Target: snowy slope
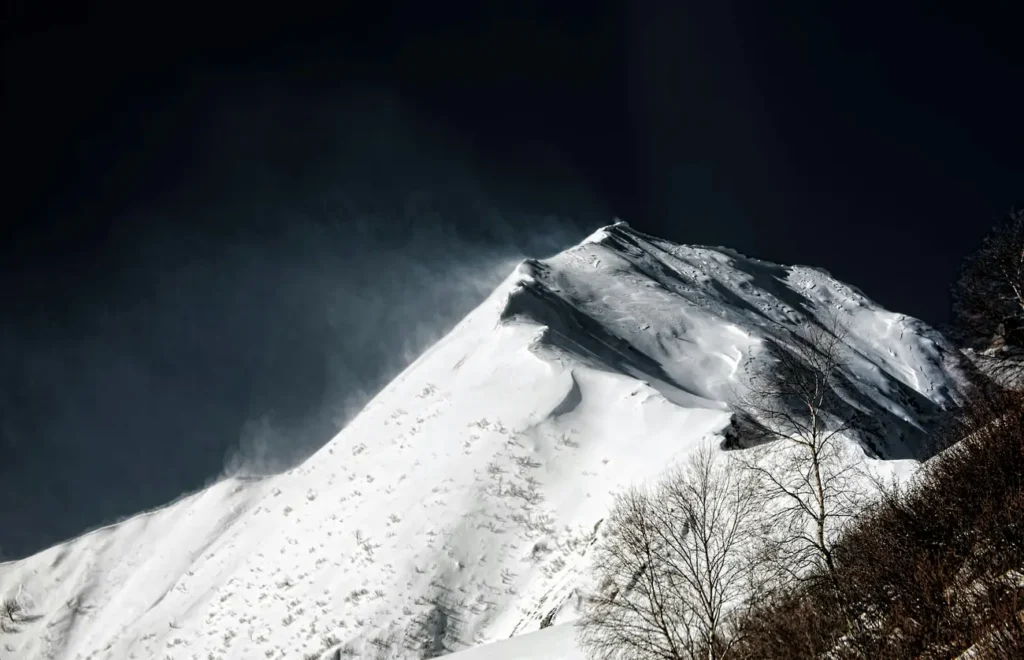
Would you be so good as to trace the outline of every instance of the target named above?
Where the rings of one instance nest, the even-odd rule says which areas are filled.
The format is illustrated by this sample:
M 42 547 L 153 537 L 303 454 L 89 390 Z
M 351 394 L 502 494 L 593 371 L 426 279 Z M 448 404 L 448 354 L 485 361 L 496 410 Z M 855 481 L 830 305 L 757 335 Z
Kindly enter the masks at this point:
M 587 660 L 576 643 L 574 627 L 570 622 L 536 631 L 527 633 L 493 643 L 480 646 L 447 656 L 452 660 Z
M 619 222 L 549 260 L 527 260 L 481 305 L 375 398 L 340 434 L 294 471 L 259 480 L 228 479 L 174 504 L 84 536 L 17 562 L 0 565 L 0 596 L 17 598 L 39 619 L 0 639 L 0 658 L 281 658 L 322 657 L 407 658 L 431 657 L 538 630 L 544 617 L 556 624 L 539 635 L 566 642 L 548 658 L 572 657 L 570 625 L 586 582 L 587 550 L 617 488 L 654 476 L 704 439 L 717 440 L 730 423 L 726 401 L 756 367 L 764 338 L 785 342 L 799 323 L 838 314 L 850 329 L 846 397 L 876 421 L 876 428 L 858 440 L 870 461 L 904 467 L 923 456 L 923 427 L 957 395 L 956 352 L 940 335 L 915 319 L 888 312 L 820 270 L 759 262 L 720 248 L 679 246 L 641 234 Z

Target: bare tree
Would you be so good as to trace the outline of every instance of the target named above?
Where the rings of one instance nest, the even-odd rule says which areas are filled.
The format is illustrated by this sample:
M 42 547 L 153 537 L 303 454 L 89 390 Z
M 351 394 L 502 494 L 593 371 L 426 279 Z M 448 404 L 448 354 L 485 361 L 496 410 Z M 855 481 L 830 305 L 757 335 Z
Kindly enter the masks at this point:
M 910 482 L 886 488 L 862 516 L 845 528 L 834 547 L 846 602 L 838 602 L 828 590 L 828 577 L 799 583 L 748 615 L 735 656 L 746 658 L 977 658 L 1024 658 L 1024 481 L 1024 395 L 1019 392 L 1004 392 L 971 398 L 943 432 L 961 440 L 923 465 Z
M 1024 359 L 1021 355 L 1024 350 L 1024 210 L 1010 212 L 1005 222 L 996 226 L 984 240 L 980 248 L 964 260 L 959 276 L 952 289 L 953 307 L 952 334 L 965 345 L 983 351 L 979 356 L 981 368 L 998 380 L 1018 380 L 1024 370 Z
M 854 428 L 857 412 L 837 394 L 847 329 L 835 318 L 823 325 L 811 324 L 799 330 L 789 344 L 772 343 L 768 352 L 772 363 L 751 377 L 748 390 L 737 395 L 734 405 L 750 447 L 739 459 L 754 478 L 763 499 L 764 561 L 778 570 L 777 578 L 790 582 L 812 575 L 826 575 L 837 595 L 841 592 L 832 549 L 840 526 L 862 509 L 866 489 L 846 446 L 839 439 Z
M 725 658 L 736 637 L 729 634 L 736 607 L 744 603 L 755 575 L 750 557 L 755 502 L 752 489 L 744 482 L 745 472 L 733 467 L 730 460 L 704 445 L 683 466 L 668 471 L 654 487 L 635 487 L 620 495 L 606 524 L 606 537 L 595 553 L 594 568 L 599 588 L 590 598 L 579 623 L 579 639 L 588 656 L 601 660 Z

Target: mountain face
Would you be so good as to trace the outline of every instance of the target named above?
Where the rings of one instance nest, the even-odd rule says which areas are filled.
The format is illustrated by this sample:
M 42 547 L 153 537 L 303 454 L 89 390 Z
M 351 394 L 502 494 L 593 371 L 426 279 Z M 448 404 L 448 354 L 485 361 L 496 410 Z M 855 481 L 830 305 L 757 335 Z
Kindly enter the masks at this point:
M 336 658 L 429 658 L 571 621 L 587 586 L 588 551 L 618 489 L 656 475 L 703 440 L 720 443 L 731 421 L 727 403 L 762 363 L 766 341 L 785 346 L 799 326 L 838 318 L 848 329 L 843 398 L 872 419 L 871 427 L 851 441 L 881 471 L 924 459 L 927 427 L 958 397 L 958 352 L 942 336 L 918 320 L 886 311 L 821 270 L 756 261 L 725 249 L 674 245 L 640 233 L 619 222 L 551 259 L 524 261 L 491 296 L 377 396 L 348 426 L 305 463 L 289 472 L 256 480 L 228 479 L 179 501 L 0 567 L 0 596 L 17 599 L 34 618 L 0 639 L 0 656 L 23 658 Z

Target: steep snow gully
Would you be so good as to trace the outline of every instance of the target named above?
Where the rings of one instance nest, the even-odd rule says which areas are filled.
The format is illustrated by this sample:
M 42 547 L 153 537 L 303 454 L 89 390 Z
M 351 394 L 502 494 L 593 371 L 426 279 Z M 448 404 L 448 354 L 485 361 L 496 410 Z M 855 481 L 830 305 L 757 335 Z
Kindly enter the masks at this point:
M 919 320 L 887 311 L 819 269 L 774 265 L 719 248 L 674 245 L 617 223 L 550 259 L 524 261 L 488 299 L 392 382 L 338 435 L 298 468 L 259 480 L 228 479 L 160 509 L 93 532 L 19 561 L 0 565 L 0 596 L 17 599 L 34 618 L 0 639 L 0 658 L 331 658 L 422 658 L 463 650 L 467 657 L 580 658 L 569 628 L 587 587 L 588 552 L 617 489 L 654 476 L 705 439 L 719 442 L 731 419 L 727 403 L 763 362 L 765 341 L 791 346 L 801 325 L 837 318 L 849 329 L 841 397 L 873 420 L 867 432 L 847 439 L 879 471 L 911 469 L 925 454 L 925 431 L 958 394 L 958 350 Z M 464 650 L 519 635 L 486 649 Z

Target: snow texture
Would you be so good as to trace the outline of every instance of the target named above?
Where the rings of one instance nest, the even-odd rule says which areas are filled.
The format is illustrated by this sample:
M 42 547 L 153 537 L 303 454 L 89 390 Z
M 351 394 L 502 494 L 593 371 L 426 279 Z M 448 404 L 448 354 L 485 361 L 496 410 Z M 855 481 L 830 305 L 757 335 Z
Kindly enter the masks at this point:
M 227 479 L 172 504 L 90 533 L 17 562 L 0 565 L 0 597 L 16 597 L 36 619 L 0 639 L 2 658 L 335 658 L 423 658 L 463 651 L 457 658 L 583 658 L 572 642 L 572 622 L 587 588 L 588 553 L 618 489 L 655 476 L 704 440 L 720 443 L 731 417 L 726 403 L 760 364 L 765 340 L 792 344 L 797 327 L 837 315 L 849 330 L 842 397 L 873 420 L 869 431 L 850 440 L 879 470 L 906 471 L 925 456 L 926 431 L 938 413 L 954 403 L 958 389 L 957 351 L 938 333 L 918 320 L 887 311 L 817 268 L 782 266 L 745 257 L 727 249 L 674 245 L 616 223 L 551 259 L 524 261 L 482 304 L 379 394 L 346 428 L 301 466 L 280 475 L 252 480 Z

